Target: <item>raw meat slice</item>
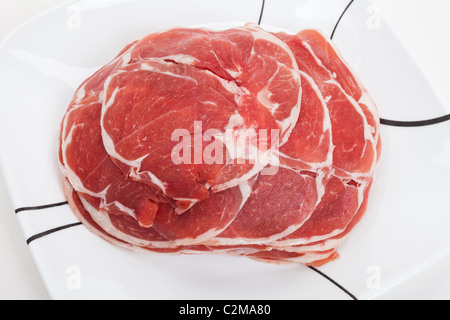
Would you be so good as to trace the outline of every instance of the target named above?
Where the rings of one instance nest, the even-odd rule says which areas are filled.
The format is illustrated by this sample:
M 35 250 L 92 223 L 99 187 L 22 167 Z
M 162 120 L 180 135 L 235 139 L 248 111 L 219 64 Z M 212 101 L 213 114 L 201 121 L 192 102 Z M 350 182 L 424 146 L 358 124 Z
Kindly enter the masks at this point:
M 103 91 L 105 81 L 110 74 L 117 68 L 130 62 L 130 56 L 131 50 L 137 42 L 136 41 L 126 46 L 112 61 L 111 61 L 95 73 L 90 77 L 85 80 L 78 88 L 70 105 L 69 109 L 78 106 L 78 102 L 80 102 L 87 97 L 92 96 L 96 96 Z
M 297 35 L 300 39 L 308 44 L 314 53 L 322 63 L 324 67 L 330 71 L 337 82 L 341 84 L 343 90 L 353 97 L 357 101 L 362 97 L 362 90 L 359 84 L 355 77 L 355 73 L 351 71 L 342 56 L 331 42 L 330 42 L 328 37 L 317 30 L 308 29 L 300 31 Z
M 81 200 L 85 208 L 97 225 L 101 226 L 107 233 L 116 238 L 139 247 L 143 247 L 150 250 L 157 249 L 176 249 L 177 252 L 183 248 L 199 244 L 219 234 L 229 225 L 245 202 L 248 197 L 250 192 L 247 188 L 246 183 L 240 186 L 231 188 L 221 192 L 213 194 L 209 199 L 197 204 L 188 210 L 182 215 L 176 214 L 174 208 L 166 204 L 161 206 L 153 225 L 151 228 L 144 228 L 134 219 L 129 216 L 111 214 L 109 213 L 99 213 L 100 209 L 94 201 L 89 201 L 84 195 L 80 195 Z M 230 198 L 239 199 L 239 201 L 230 201 Z
M 106 82 L 101 123 L 105 149 L 114 160 L 121 163 L 121 168 L 134 179 L 159 188 L 169 197 L 179 201 L 180 212 L 209 197 L 210 190 L 217 192 L 237 185 L 253 176 L 263 169 L 272 161 L 271 150 L 286 142 L 299 117 L 301 98 L 301 82 L 295 59 L 290 49 L 283 41 L 259 28 L 249 26 L 220 32 L 201 29 L 178 29 L 152 35 L 138 42 L 131 51 L 131 58 L 137 61 L 115 71 Z M 198 154 L 202 156 L 202 142 L 195 132 L 195 122 L 202 122 L 202 132 L 215 128 L 214 139 L 228 150 L 223 158 L 211 165 L 199 164 L 196 155 L 181 164 L 174 164 L 168 153 L 174 146 L 172 133 L 177 129 L 184 129 L 184 136 L 192 135 L 191 144 L 199 140 L 200 150 Z M 255 133 L 250 135 L 251 142 L 243 146 L 239 138 L 249 131 Z M 278 130 L 277 140 L 271 140 L 273 130 Z M 235 133 L 231 136 L 226 134 L 227 129 L 233 129 Z M 237 163 L 236 159 L 249 161 L 243 165 Z M 259 133 L 265 129 L 265 136 Z M 190 148 L 196 150 L 195 145 Z
M 364 113 L 374 138 L 376 144 L 377 156 L 377 163 L 380 159 L 381 151 L 381 142 L 379 130 L 380 124 L 380 119 L 377 107 L 372 97 L 367 90 L 358 76 L 351 67 L 331 40 L 319 30 L 303 30 L 297 34 L 312 47 L 311 48 L 327 69 L 334 75 L 337 82 L 339 82 L 345 92 L 352 97 L 359 105 Z
M 101 94 L 103 90 L 105 80 L 114 69 L 118 66 L 127 63 L 126 54 L 134 44 L 134 42 L 124 48 L 118 56 L 84 81 L 77 89 L 71 102 L 64 116 L 60 126 L 60 130 L 58 150 L 58 158 L 61 171 L 65 170 L 61 144 L 64 135 L 67 127 L 72 126 L 68 121 L 68 116 L 72 109 L 91 103 L 101 103 Z
M 240 250 L 234 253 L 257 258 L 269 262 L 277 262 L 281 261 L 300 262 L 309 265 L 319 266 L 337 258 L 338 256 L 336 250 L 360 220 L 366 211 L 371 184 L 356 186 L 355 182 L 349 184 L 342 182 L 338 177 L 332 177 L 327 183 L 324 197 L 309 220 L 295 232 L 284 238 L 278 241 L 272 242 L 268 241 L 257 246 L 250 246 L 243 241 Z M 213 250 L 221 250 L 218 246 L 213 246 Z M 234 248 L 235 252 L 240 247 L 236 245 Z
M 202 161 L 206 146 L 203 146 L 203 132 L 219 128 L 225 128 L 236 113 L 237 105 L 235 101 L 235 94 L 223 86 L 220 79 L 203 70 L 154 59 L 148 59 L 143 62 L 130 64 L 113 74 L 106 85 L 104 110 L 102 120 L 103 126 L 109 128 L 116 127 L 107 133 L 103 132 L 104 145 L 109 154 L 117 161 L 120 154 L 126 154 L 129 159 L 126 165 L 131 167 L 133 171 L 125 172 L 134 179 L 160 189 L 171 198 L 184 202 L 194 198 L 196 203 L 207 199 L 210 193 L 205 184 L 210 183 L 222 166 L 226 165 L 227 159 L 220 159 L 217 163 L 207 164 Z M 182 151 L 188 153 L 187 161 L 181 162 L 174 161 L 172 152 L 180 143 L 180 135 L 186 145 Z M 174 139 L 173 133 L 178 131 L 182 133 Z M 195 127 L 196 122 L 201 124 L 200 128 Z M 121 89 L 126 83 L 126 90 Z M 163 181 L 157 177 L 165 177 Z M 219 143 L 219 149 L 224 149 Z M 197 152 L 200 156 L 197 162 Z M 187 156 L 183 154 L 180 158 Z
M 108 233 L 93 220 L 90 214 L 86 210 L 83 204 L 80 199 L 78 194 L 73 188 L 69 181 L 64 177 L 62 184 L 65 195 L 74 214 L 82 223 L 89 231 L 116 246 L 132 251 L 145 251 L 145 250 L 132 245 L 128 242 L 122 241 L 112 236 Z
M 339 254 L 336 251 L 338 248 L 361 219 L 365 213 L 367 207 L 371 185 L 371 181 L 368 185 L 360 187 L 359 194 L 359 198 L 363 189 L 363 199 L 357 211 L 348 223 L 341 221 L 334 226 L 346 224 L 346 226 L 338 232 L 334 232 L 330 237 L 320 241 L 299 245 L 293 241 L 289 242 L 279 242 L 280 246 L 270 246 L 274 244 L 251 246 L 242 245 L 240 251 L 236 245 L 231 252 L 227 252 L 230 254 L 241 255 L 265 262 L 272 263 L 301 263 L 310 266 L 318 267 L 323 265 L 338 258 Z M 332 225 L 332 221 L 329 220 L 332 215 L 324 216 L 322 211 L 322 217 Z M 336 185 L 337 181 L 333 177 L 332 185 Z M 335 208 L 338 212 L 344 208 Z M 221 250 L 217 247 L 214 247 L 213 250 Z M 341 215 L 345 217 L 345 212 Z
M 330 40 L 328 37 L 318 30 L 303 30 L 297 34 L 301 39 L 308 43 L 316 55 L 327 69 L 329 70 L 346 93 L 355 99 L 362 109 L 371 128 L 375 141 L 379 141 L 379 117 L 377 108 L 375 103 L 360 79 L 350 66 L 336 47 Z
M 132 243 L 137 248 L 127 248 L 130 250 L 139 251 L 144 248 L 149 251 L 162 253 L 183 254 L 191 254 L 212 253 L 245 256 L 257 260 L 272 263 L 302 263 L 311 266 L 320 266 L 339 257 L 336 251 L 337 245 L 333 246 L 319 246 L 315 244 L 295 246 L 290 246 L 273 248 L 266 245 L 218 245 L 214 246 L 200 243 L 196 245 L 191 245 L 175 247 L 169 245 L 156 233 L 150 233 L 146 228 L 145 233 L 141 233 L 142 228 L 132 219 L 128 217 L 109 215 L 109 219 L 113 220 L 117 220 L 109 226 L 101 223 L 102 227 L 111 232 L 111 225 L 115 225 L 112 229 L 119 228 L 122 230 L 122 235 L 128 243 Z M 357 214 L 352 220 L 343 233 L 326 240 L 323 242 L 332 242 L 340 244 L 366 211 L 369 188 L 365 189 L 365 197 L 363 203 L 359 209 Z M 100 217 L 93 207 L 87 204 L 90 212 L 97 217 Z M 147 241 L 136 242 L 135 235 L 138 238 L 147 237 Z M 117 233 L 117 229 L 110 234 Z M 161 242 L 159 245 L 156 240 Z
M 332 165 L 334 147 L 332 141 L 331 121 L 326 103 L 321 94 L 319 89 L 311 77 L 304 72 L 300 71 L 302 82 L 302 99 L 300 116 L 296 125 L 293 130 L 287 143 L 279 148 L 280 164 L 300 170 L 325 170 Z
M 120 169 L 114 164 L 102 146 L 102 140 L 100 127 L 101 105 L 97 102 L 90 102 L 83 106 L 71 109 L 66 115 L 65 124 L 69 126 L 64 128 L 61 143 L 62 156 L 65 173 L 77 191 L 84 193 L 87 200 L 100 199 L 98 210 L 114 214 L 121 214 L 130 216 L 139 222 L 141 226 L 148 228 L 154 224 L 169 240 L 178 240 L 183 237 L 197 239 L 204 233 L 218 234 L 231 222 L 246 200 L 248 196 L 245 189 L 247 182 L 243 182 L 240 187 L 234 187 L 213 195 L 187 212 L 181 217 L 176 214 L 170 203 L 170 199 L 158 194 L 156 190 L 142 183 L 134 181 L 122 173 Z M 157 221 L 153 221 L 157 215 Z M 201 224 L 200 228 L 197 224 Z
M 90 196 L 101 199 L 100 211 L 131 216 L 144 226 L 148 227 L 152 225 L 162 197 L 158 196 L 155 190 L 144 184 L 136 182 L 123 175 L 119 168 L 114 164 L 104 149 L 99 124 L 101 113 L 101 106 L 97 98 L 80 101 L 78 107 L 71 109 L 65 117 L 61 140 L 61 154 L 64 173 L 68 178 L 75 190 Z
M 184 246 L 202 243 L 222 233 L 234 220 L 236 216 L 246 202 L 250 194 L 250 187 L 247 182 L 243 182 L 241 185 L 227 189 L 223 191 L 211 194 L 209 198 L 197 204 L 181 215 L 177 214 L 173 207 L 166 205 L 160 208 L 154 222 L 154 229 L 178 246 Z M 230 199 L 237 199 L 240 201 L 230 201 Z
M 332 128 L 332 140 L 335 147 L 333 155 L 333 167 L 339 176 L 352 179 L 371 177 L 374 172 L 377 157 L 376 148 L 377 144 L 373 136 L 365 115 L 356 101 L 343 90 L 341 86 L 334 78 L 331 72 L 323 66 L 322 62 L 314 53 L 309 44 L 297 35 L 290 35 L 283 33 L 277 33 L 276 35 L 285 41 L 293 51 L 297 59 L 297 63 L 300 70 L 308 74 L 312 78 L 319 88 L 327 104 L 330 116 Z
M 269 251 L 260 251 L 255 253 L 251 253 L 244 256 L 257 260 L 269 263 L 282 264 L 293 263 L 297 263 L 304 264 L 308 266 L 313 266 L 317 267 L 327 263 L 334 260 L 338 258 L 339 256 L 335 250 L 331 250 L 320 252 L 296 253 L 273 249 Z
M 104 149 L 99 123 L 101 114 L 102 88 L 105 80 L 110 72 L 120 65 L 127 63 L 126 55 L 133 44 L 130 44 L 112 61 L 88 79 L 78 88 L 61 124 L 59 151 L 59 160 L 61 171 L 70 181 L 75 190 L 90 196 L 102 199 L 100 207 L 102 211 L 118 214 L 130 215 L 139 221 L 142 226 L 151 226 L 158 207 L 156 203 L 160 202 L 160 198 L 155 191 L 142 184 L 136 183 L 121 174 L 120 170 L 115 166 Z
M 362 201 L 362 195 L 360 191 L 361 187 L 356 186 L 352 183 L 347 183 L 336 177 L 332 177 L 326 182 L 324 195 L 312 214 L 309 220 L 305 222 L 302 227 L 282 239 L 281 239 L 269 245 L 275 247 L 288 247 L 301 245 L 315 242 L 330 238 L 343 232 L 356 214 Z
M 360 221 L 364 215 L 367 209 L 371 187 L 373 182 L 371 182 L 365 186 L 364 193 L 364 198 L 358 210 L 351 220 L 342 232 L 338 233 L 331 237 L 324 240 L 319 241 L 301 245 L 296 245 L 288 247 L 289 246 L 283 247 L 283 250 L 300 253 L 305 253 L 315 251 L 324 251 L 334 249 L 336 250 L 346 239 L 350 233 Z
M 117 238 L 111 235 L 108 229 L 105 230 L 104 227 L 97 224 L 93 217 L 92 210 L 90 213 L 86 208 L 92 209 L 93 208 L 88 201 L 78 194 L 72 187 L 69 181 L 65 178 L 63 181 L 63 189 L 70 206 L 75 215 L 89 231 L 115 246 L 131 251 L 141 253 L 155 252 L 160 253 L 168 253 L 175 254 L 180 253 L 180 248 L 169 248 L 147 247 L 132 244 L 128 241 Z M 160 236 L 155 232 L 149 232 L 150 229 L 146 229 L 149 238 L 152 236 L 154 241 L 158 240 L 162 241 L 166 240 L 161 236 Z M 132 226 L 136 226 L 137 224 L 135 220 L 125 216 L 116 216 L 123 218 L 122 222 L 128 220 Z M 190 250 L 194 250 L 198 253 L 207 249 L 198 246 L 192 246 Z M 99 217 L 99 212 L 95 211 L 94 217 Z M 132 228 L 127 230 L 128 232 L 132 232 Z
M 250 103 L 241 102 L 246 113 L 242 114 L 245 120 L 255 124 L 261 116 L 260 112 L 267 108 L 275 117 L 281 127 L 282 144 L 288 139 L 289 135 L 284 133 L 289 133 L 298 119 L 301 90 L 299 86 L 300 79 L 295 57 L 289 47 L 282 41 L 254 24 L 246 24 L 246 26 L 220 31 L 213 31 L 205 29 L 182 28 L 174 29 L 164 32 L 152 34 L 139 41 L 133 49 L 131 55 L 132 60 L 139 60 L 157 57 L 172 62 L 185 65 L 190 65 L 196 68 L 210 71 L 218 77 L 249 91 L 250 95 L 245 95 L 240 99 L 244 100 L 250 98 Z M 254 102 L 256 96 L 259 104 Z M 260 104 L 265 108 L 260 108 Z
M 322 180 L 314 174 L 307 172 L 298 172 L 288 168 L 280 167 L 275 175 L 260 175 L 254 184 L 250 197 L 236 217 L 226 230 L 205 244 L 210 245 L 263 244 L 277 240 L 293 232 L 309 219 L 322 194 L 321 193 Z

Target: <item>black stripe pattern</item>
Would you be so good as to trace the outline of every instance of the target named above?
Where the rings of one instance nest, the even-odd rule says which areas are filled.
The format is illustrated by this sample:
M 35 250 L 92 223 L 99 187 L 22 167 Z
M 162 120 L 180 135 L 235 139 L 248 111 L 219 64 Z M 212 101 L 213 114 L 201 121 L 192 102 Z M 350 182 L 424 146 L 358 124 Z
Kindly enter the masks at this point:
M 26 242 L 29 246 L 30 244 L 30 243 L 36 240 L 44 237 L 57 232 L 82 225 L 82 223 L 80 222 L 78 223 L 74 223 L 59 227 L 49 230 L 43 232 L 35 235 L 26 240 Z
M 349 4 L 346 7 L 340 16 L 334 28 L 330 37 L 332 39 L 333 39 L 337 29 L 342 19 L 352 4 L 353 4 L 354 0 L 351 0 Z
M 400 121 L 384 119 L 380 119 L 381 124 L 388 126 L 401 127 L 421 127 L 434 125 L 449 121 L 450 121 L 450 114 L 447 114 L 447 115 L 440 117 L 427 120 L 413 121 Z
M 18 214 L 21 212 L 30 211 L 39 211 L 68 205 L 70 204 L 67 201 L 61 202 L 37 206 L 23 207 L 22 207 L 15 210 L 15 213 Z M 35 235 L 27 239 L 26 242 L 28 245 L 35 240 L 59 231 L 82 225 L 82 223 L 75 223 L 63 226 L 62 226 L 49 230 L 43 232 Z
M 260 15 L 258 22 L 258 25 L 260 25 L 262 21 L 263 16 L 265 7 L 265 0 L 262 0 L 262 5 Z
M 383 125 L 397 127 L 421 127 L 433 125 L 445 122 L 450 120 L 450 114 L 449 114 L 433 119 L 414 121 L 402 121 L 385 119 L 381 118 L 379 122 Z M 342 13 L 339 18 L 333 30 L 330 38 L 333 39 L 340 23 L 344 16 L 351 6 L 356 0 L 351 0 Z
M 35 211 L 40 210 L 57 207 L 61 206 L 68 205 L 68 202 L 66 201 L 64 202 L 62 202 L 50 204 L 40 206 L 28 207 L 22 207 L 15 210 L 15 212 L 16 214 L 20 212 L 27 211 Z
M 353 300 L 358 300 L 356 296 L 351 293 L 341 285 L 330 277 L 317 269 L 318 268 L 312 267 L 308 267 L 323 277 L 328 280 L 335 285 L 345 293 L 350 296 Z

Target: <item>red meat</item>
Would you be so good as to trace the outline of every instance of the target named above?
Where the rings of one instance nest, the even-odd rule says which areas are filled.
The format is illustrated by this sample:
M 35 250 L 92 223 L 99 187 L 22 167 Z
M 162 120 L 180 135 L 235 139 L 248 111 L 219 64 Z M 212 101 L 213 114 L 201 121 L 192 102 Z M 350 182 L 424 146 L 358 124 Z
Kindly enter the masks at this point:
M 337 250 L 365 214 L 381 148 L 377 108 L 365 87 L 331 41 L 319 31 L 305 29 L 297 34 L 270 33 L 252 24 L 221 31 L 194 28 L 179 28 L 152 34 L 127 46 L 117 57 L 80 85 L 61 123 L 59 150 L 59 161 L 65 194 L 77 218 L 92 232 L 114 245 L 133 251 L 178 254 L 204 254 L 217 253 L 241 256 L 270 263 L 300 263 L 318 267 L 339 257 Z

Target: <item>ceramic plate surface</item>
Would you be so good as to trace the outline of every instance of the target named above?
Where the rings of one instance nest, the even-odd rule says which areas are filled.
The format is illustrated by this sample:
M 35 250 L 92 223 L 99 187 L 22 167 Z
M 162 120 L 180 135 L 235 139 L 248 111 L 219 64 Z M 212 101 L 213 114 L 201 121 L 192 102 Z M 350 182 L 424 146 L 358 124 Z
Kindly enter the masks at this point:
M 4 40 L 0 49 L 0 130 L 1 162 L 8 188 L 27 242 L 49 291 L 53 299 L 373 299 L 433 265 L 450 253 L 450 217 L 448 206 L 450 191 L 450 133 L 449 109 L 414 57 L 377 8 L 370 1 L 326 0 L 230 0 L 226 1 L 208 0 L 86 0 L 67 2 L 29 21 Z M 305 28 L 317 28 L 332 36 L 344 56 L 354 68 L 376 101 L 382 118 L 383 151 L 366 216 L 339 250 L 340 259 L 316 270 L 300 265 L 277 266 L 240 258 L 216 255 L 182 256 L 131 253 L 115 247 L 90 233 L 78 223 L 65 201 L 61 186 L 56 154 L 59 124 L 76 88 L 85 79 L 110 60 L 127 44 L 152 32 L 180 26 L 199 26 L 224 27 L 241 25 L 247 22 L 255 22 L 268 29 L 295 33 Z

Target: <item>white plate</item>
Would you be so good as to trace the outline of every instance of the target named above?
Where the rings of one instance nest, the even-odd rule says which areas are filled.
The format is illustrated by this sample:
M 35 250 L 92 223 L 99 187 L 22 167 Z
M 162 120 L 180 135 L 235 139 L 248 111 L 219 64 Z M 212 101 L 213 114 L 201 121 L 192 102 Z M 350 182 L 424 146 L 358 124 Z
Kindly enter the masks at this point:
M 422 70 L 417 61 L 385 19 L 368 0 L 356 0 L 349 5 L 349 0 L 266 0 L 262 16 L 263 0 L 170 0 L 86 0 L 68 2 L 28 22 L 4 40 L 0 49 L 0 123 L 1 161 L 8 187 L 27 241 L 52 298 L 57 299 L 369 299 L 376 298 L 440 261 L 450 253 L 450 218 L 447 199 L 450 192 L 450 122 L 447 118 L 423 123 L 385 122 L 381 130 L 384 146 L 367 214 L 340 249 L 341 258 L 317 270 L 298 265 L 284 266 L 269 265 L 242 258 L 212 255 L 190 256 L 174 256 L 158 254 L 135 254 L 114 247 L 88 232 L 75 218 L 64 200 L 56 158 L 57 137 L 60 121 L 77 86 L 87 77 L 117 54 L 124 45 L 151 32 L 178 26 L 208 25 L 225 26 L 260 21 L 263 26 L 296 32 L 304 28 L 319 28 L 329 34 L 334 32 L 334 40 L 346 58 L 356 70 L 376 100 L 383 120 L 418 121 L 436 118 L 449 114 L 450 110 Z M 335 30 L 337 22 L 346 8 L 346 12 Z

